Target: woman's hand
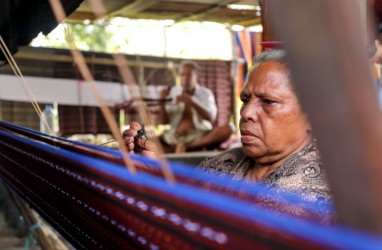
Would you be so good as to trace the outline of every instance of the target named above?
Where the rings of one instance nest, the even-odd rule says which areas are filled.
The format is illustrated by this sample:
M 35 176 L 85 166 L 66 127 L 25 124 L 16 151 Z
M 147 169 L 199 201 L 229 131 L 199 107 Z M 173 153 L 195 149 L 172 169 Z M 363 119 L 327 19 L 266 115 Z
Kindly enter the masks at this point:
M 146 157 L 157 159 L 159 159 L 159 153 L 158 146 L 145 135 L 140 124 L 136 122 L 132 122 L 131 124 L 130 122 L 130 128 L 124 131 L 123 133 L 124 141 L 128 151 L 131 152 L 138 153 Z

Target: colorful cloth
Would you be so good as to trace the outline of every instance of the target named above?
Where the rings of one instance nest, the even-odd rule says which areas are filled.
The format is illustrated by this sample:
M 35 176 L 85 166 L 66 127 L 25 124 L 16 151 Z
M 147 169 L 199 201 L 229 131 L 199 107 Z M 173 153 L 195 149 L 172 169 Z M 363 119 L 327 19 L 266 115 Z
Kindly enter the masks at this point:
M 318 205 L 325 203 L 330 203 L 332 199 L 328 182 L 326 176 L 325 170 L 323 169 L 318 150 L 314 140 L 309 145 L 288 159 L 283 165 L 273 172 L 268 175 L 261 183 L 266 184 L 269 188 L 278 192 L 289 191 L 296 193 L 302 198 L 315 203 Z M 203 161 L 200 166 L 203 170 L 210 173 L 232 177 L 232 180 L 244 180 L 246 175 L 254 164 L 254 161 L 249 157 L 245 155 L 242 148 L 235 148 L 214 156 L 210 157 Z M 286 206 L 285 209 L 299 215 L 303 215 L 305 211 L 294 204 L 293 206 Z M 332 220 L 332 215 L 327 211 L 322 211 L 322 221 L 325 222 Z M 263 197 L 265 198 L 263 202 L 267 203 L 267 197 Z

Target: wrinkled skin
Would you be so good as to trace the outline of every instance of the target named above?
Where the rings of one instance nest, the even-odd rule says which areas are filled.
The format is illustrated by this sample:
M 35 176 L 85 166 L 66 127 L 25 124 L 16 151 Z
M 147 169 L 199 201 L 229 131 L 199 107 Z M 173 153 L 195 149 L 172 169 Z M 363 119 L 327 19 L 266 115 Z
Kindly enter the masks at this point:
M 266 166 L 269 172 L 282 165 L 287 159 L 310 143 L 311 139 L 309 123 L 299 104 L 298 100 L 290 81 L 290 76 L 285 66 L 273 61 L 269 61 L 259 65 L 251 70 L 248 75 L 247 80 L 240 96 L 243 103 L 240 111 L 241 115 L 240 123 L 241 141 L 243 145 L 244 153 L 255 161 L 257 166 Z

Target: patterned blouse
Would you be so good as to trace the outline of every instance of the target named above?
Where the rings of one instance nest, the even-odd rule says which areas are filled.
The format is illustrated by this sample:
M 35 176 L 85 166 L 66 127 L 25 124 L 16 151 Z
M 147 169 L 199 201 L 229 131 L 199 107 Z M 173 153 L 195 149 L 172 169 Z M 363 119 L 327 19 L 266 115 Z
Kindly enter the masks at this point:
M 287 160 L 284 164 L 266 177 L 261 183 L 265 184 L 276 192 L 289 191 L 297 193 L 301 198 L 312 202 L 317 205 L 316 207 L 319 211 L 318 220 L 322 222 L 328 223 L 333 220 L 333 215 L 330 209 L 322 209 L 322 204 L 331 204 L 331 195 L 325 172 L 322 166 L 318 150 L 314 139 L 310 144 Z M 242 148 L 234 148 L 218 155 L 207 158 L 200 164 L 200 168 L 207 172 L 214 174 L 229 176 L 234 180 L 244 181 L 246 175 L 255 162 L 249 157 L 245 155 Z M 282 200 L 283 204 L 290 204 L 280 209 L 296 215 L 312 218 L 314 217 L 309 212 L 294 203 L 292 204 L 286 200 Z M 273 203 L 268 201 L 265 196 L 262 203 Z

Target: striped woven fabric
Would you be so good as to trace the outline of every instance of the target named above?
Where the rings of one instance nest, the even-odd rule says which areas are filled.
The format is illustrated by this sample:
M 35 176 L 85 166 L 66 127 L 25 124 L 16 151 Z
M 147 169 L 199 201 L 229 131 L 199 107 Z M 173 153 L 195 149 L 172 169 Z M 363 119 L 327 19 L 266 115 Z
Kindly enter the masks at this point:
M 334 226 L 327 226 L 292 215 L 278 213 L 274 210 L 256 204 L 256 195 L 266 192 L 270 196 L 283 195 L 283 200 L 287 199 L 307 207 L 314 213 L 318 213 L 321 208 L 300 199 L 294 194 L 273 194 L 263 186 L 240 183 L 229 183 L 223 178 L 209 175 L 196 168 L 179 164 L 169 163 L 177 180 L 176 184 L 167 182 L 162 176 L 159 162 L 131 155 L 138 168 L 138 174 L 131 174 L 122 163 L 121 155 L 118 151 L 50 136 L 28 129 L 0 121 L 0 175 L 4 182 L 17 192 L 23 199 L 71 243 L 76 249 L 277 249 L 378 249 L 382 244 L 382 240 L 365 234 Z M 208 185 L 202 185 L 205 180 L 208 180 Z M 239 190 L 242 195 L 237 195 Z

